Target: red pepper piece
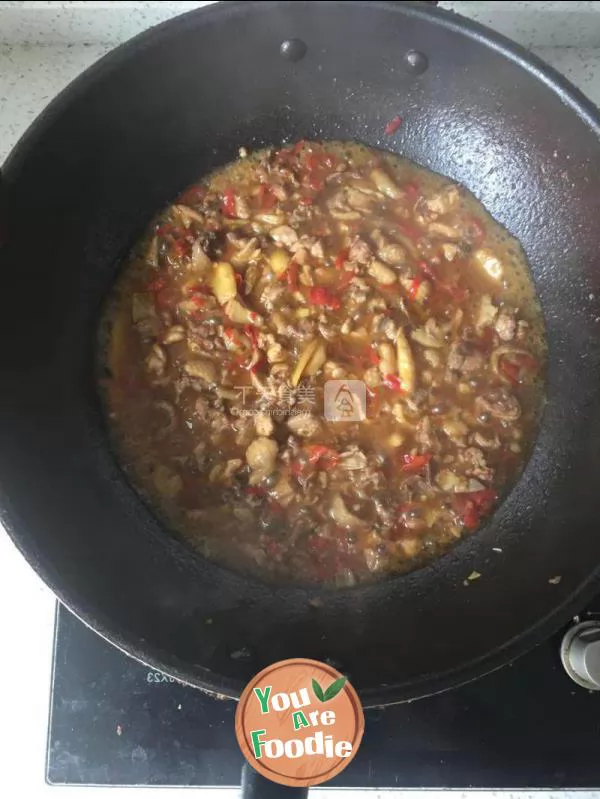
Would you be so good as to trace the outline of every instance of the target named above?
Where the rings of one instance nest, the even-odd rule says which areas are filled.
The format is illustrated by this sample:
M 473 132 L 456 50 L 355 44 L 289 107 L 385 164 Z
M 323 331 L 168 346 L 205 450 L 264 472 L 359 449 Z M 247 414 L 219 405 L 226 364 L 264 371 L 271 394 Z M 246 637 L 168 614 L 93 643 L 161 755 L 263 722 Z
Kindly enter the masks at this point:
M 158 277 L 149 283 L 147 287 L 148 291 L 155 292 L 159 291 L 165 288 L 167 284 L 167 281 L 165 277 Z
M 482 515 L 489 511 L 497 498 L 496 492 L 491 489 L 483 489 L 479 491 L 461 494 L 457 494 L 453 500 L 453 506 L 455 510 L 462 518 L 463 523 L 467 529 L 475 529 L 479 524 Z
M 334 450 L 324 445 L 310 445 L 306 450 L 309 457 L 309 463 L 315 466 L 320 466 L 326 468 L 333 468 L 339 461 L 339 454 Z
M 341 249 L 335 259 L 335 268 L 339 270 L 343 269 L 345 263 L 348 259 L 349 253 L 349 248 L 348 247 Z
M 417 183 L 413 181 L 410 181 L 402 186 L 403 191 L 405 192 L 407 201 L 411 204 L 414 204 L 420 195 L 420 189 Z
M 411 300 L 416 301 L 417 295 L 420 288 L 424 280 L 418 278 L 414 278 L 411 282 L 410 289 L 409 287 L 408 293 Z
M 401 233 L 409 239 L 414 242 L 418 241 L 424 234 L 421 228 L 416 225 L 409 222 L 403 221 L 395 221 L 395 225 L 400 233 Z
M 286 272 L 286 276 L 288 285 L 292 291 L 296 291 L 298 288 L 298 265 L 296 261 L 292 258 L 289 264 L 288 268 Z
M 236 197 L 233 188 L 229 188 L 224 191 L 222 199 L 222 210 L 225 215 L 229 217 L 237 217 L 236 208 Z
M 267 184 L 264 183 L 260 185 L 258 192 L 258 198 L 259 208 L 262 210 L 269 210 L 273 208 L 277 201 L 271 187 Z
M 534 357 L 524 353 L 503 357 L 500 362 L 500 369 L 504 375 L 508 378 L 513 385 L 518 385 L 528 373 L 536 373 L 538 366 L 537 360 Z
M 466 237 L 473 246 L 480 246 L 483 242 L 486 236 L 486 231 L 484 225 L 479 218 L 473 215 L 468 215 L 465 220 L 465 233 Z
M 248 324 L 243 326 L 243 330 L 246 335 L 250 340 L 253 348 L 256 349 L 258 348 L 258 329 L 253 325 Z
M 321 307 L 325 307 L 331 310 L 338 310 L 341 306 L 341 302 L 338 297 L 325 287 L 312 287 L 309 292 L 309 300 L 311 304 Z
M 396 116 L 390 120 L 386 125 L 384 131 L 386 135 L 391 136 L 397 131 L 401 124 L 402 120 L 400 116 Z
M 338 291 L 345 290 L 350 284 L 355 276 L 354 272 L 344 270 L 341 274 L 338 281 L 337 286 Z
M 398 376 L 391 374 L 387 374 L 383 376 L 382 380 L 385 386 L 395 391 L 404 392 L 404 388 L 402 382 Z
M 401 468 L 403 472 L 411 474 L 417 473 L 423 469 L 430 461 L 432 456 L 430 453 L 425 453 L 421 454 L 413 455 L 408 454 L 404 454 L 401 459 L 402 463 Z

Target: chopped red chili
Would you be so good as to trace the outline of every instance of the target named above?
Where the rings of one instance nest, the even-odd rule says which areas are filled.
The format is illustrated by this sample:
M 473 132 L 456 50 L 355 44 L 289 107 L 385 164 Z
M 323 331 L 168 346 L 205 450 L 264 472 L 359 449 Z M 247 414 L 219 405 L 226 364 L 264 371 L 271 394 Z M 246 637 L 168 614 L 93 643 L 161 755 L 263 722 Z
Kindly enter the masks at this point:
M 408 454 L 404 454 L 401 459 L 402 464 L 401 467 L 402 471 L 406 473 L 416 473 L 420 471 L 430 462 L 432 455 L 428 453 L 414 455 Z
M 237 217 L 236 208 L 236 197 L 233 188 L 229 188 L 224 191 L 222 201 L 222 209 L 224 214 L 229 217 Z
M 404 392 L 405 390 L 401 380 L 398 376 L 391 374 L 387 374 L 383 376 L 382 381 L 384 385 L 393 390 L 400 392 Z
M 402 120 L 400 116 L 396 116 L 390 120 L 386 125 L 384 131 L 386 135 L 391 136 L 397 131 L 401 124 Z
M 335 259 L 335 268 L 339 270 L 343 269 L 344 265 L 348 259 L 349 253 L 349 248 L 347 247 L 340 250 Z
M 312 287 L 309 292 L 309 300 L 311 304 L 316 306 L 325 307 L 331 310 L 338 310 L 341 306 L 341 302 L 338 297 L 325 287 Z

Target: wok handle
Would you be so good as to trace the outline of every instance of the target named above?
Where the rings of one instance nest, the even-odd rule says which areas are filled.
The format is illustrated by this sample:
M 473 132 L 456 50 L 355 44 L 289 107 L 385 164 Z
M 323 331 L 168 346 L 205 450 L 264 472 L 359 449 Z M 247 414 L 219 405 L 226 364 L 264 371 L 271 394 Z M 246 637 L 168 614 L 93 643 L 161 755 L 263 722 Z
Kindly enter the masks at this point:
M 241 799 L 305 799 L 308 795 L 308 787 L 290 787 L 281 785 L 270 780 L 258 773 L 250 764 L 246 762 L 243 767 L 242 771 L 241 788 Z
M 8 225 L 7 218 L 7 210 L 5 192 L 5 188 L 3 182 L 2 172 L 0 170 L 0 248 L 6 240 L 8 235 L 7 226 Z

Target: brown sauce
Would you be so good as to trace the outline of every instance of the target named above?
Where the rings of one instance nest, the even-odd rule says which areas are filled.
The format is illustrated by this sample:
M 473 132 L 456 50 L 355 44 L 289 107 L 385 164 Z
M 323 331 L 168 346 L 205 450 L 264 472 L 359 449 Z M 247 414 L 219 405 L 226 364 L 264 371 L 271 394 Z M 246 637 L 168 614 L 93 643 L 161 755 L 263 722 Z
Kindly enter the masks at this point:
M 115 450 L 130 480 L 171 530 L 209 558 L 269 579 L 296 583 L 324 581 L 345 585 L 415 568 L 476 528 L 522 469 L 534 436 L 542 400 L 540 381 L 544 360 L 543 322 L 522 249 L 465 189 L 404 159 L 355 143 L 304 143 L 243 157 L 189 188 L 155 220 L 126 263 L 109 300 L 102 329 L 103 394 Z M 337 419 L 324 418 L 324 393 L 329 380 L 338 380 L 330 409 Z

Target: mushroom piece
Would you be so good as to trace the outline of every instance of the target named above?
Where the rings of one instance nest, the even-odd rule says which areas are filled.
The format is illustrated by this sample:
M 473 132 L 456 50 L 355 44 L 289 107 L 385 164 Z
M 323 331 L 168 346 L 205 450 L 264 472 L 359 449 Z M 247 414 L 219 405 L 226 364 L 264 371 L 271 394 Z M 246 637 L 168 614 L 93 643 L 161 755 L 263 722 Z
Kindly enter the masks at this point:
M 395 273 L 392 269 L 374 258 L 369 265 L 368 270 L 369 274 L 380 284 L 386 286 L 393 284 L 397 278 Z
M 475 402 L 475 406 L 478 411 L 484 411 L 490 413 L 495 417 L 504 421 L 516 421 L 521 415 L 521 408 L 516 398 L 506 390 L 502 388 L 498 388 L 493 390 L 482 396 L 476 398 Z
M 165 333 L 163 337 L 163 344 L 168 345 L 180 342 L 185 339 L 185 328 L 181 325 L 174 325 L 168 329 Z
M 216 380 L 217 372 L 215 365 L 210 361 L 202 359 L 194 359 L 185 363 L 183 369 L 189 376 L 195 379 L 199 379 L 209 384 L 213 384 Z
M 370 178 L 380 192 L 393 199 L 398 199 L 404 196 L 404 192 L 400 188 L 382 168 L 376 168 L 370 171 Z
M 343 499 L 339 493 L 336 493 L 332 499 L 329 512 L 332 519 L 340 526 L 347 529 L 360 529 L 365 527 L 365 523 L 360 519 L 349 511 L 345 504 Z

